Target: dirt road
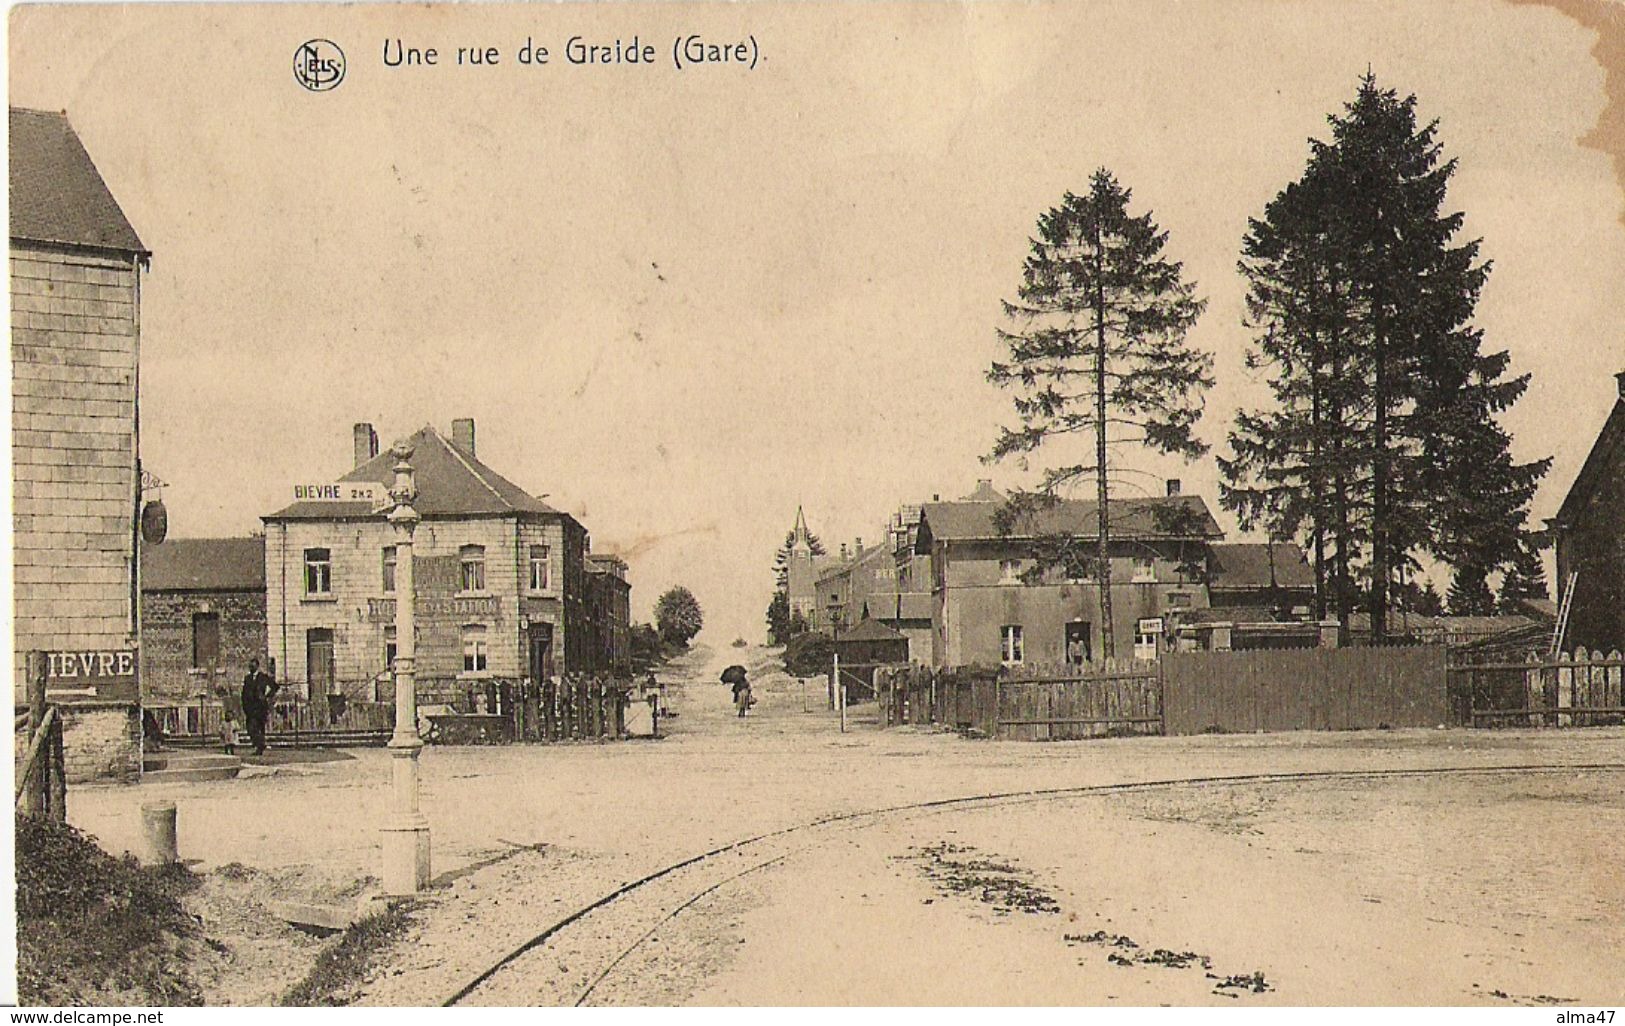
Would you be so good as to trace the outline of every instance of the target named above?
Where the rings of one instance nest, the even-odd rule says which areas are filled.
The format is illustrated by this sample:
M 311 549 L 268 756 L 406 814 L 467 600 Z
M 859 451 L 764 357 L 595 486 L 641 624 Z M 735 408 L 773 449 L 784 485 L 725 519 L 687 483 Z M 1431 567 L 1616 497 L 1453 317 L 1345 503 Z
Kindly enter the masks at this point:
M 807 687 L 773 671 L 766 649 L 695 651 L 662 674 L 673 711 L 661 742 L 428 750 L 423 757 L 424 806 L 433 827 L 436 886 L 419 906 L 416 930 L 359 989 L 365 1003 L 439 1003 L 544 929 L 646 875 L 744 838 L 789 831 L 667 874 L 552 936 L 467 998 L 490 1003 L 1215 1003 L 1532 1003 L 1547 998 L 1619 1001 L 1611 954 L 1625 947 L 1625 882 L 1610 857 L 1625 825 L 1620 773 L 1585 769 L 1215 785 L 963 805 L 863 817 L 866 810 L 999 793 L 1255 774 L 1593 765 L 1625 762 L 1625 731 L 1476 732 L 1428 731 L 1131 739 L 1049 744 L 991 743 L 905 728 L 882 732 L 860 712 L 842 735 L 818 680 Z M 387 776 L 384 753 L 358 750 L 342 761 L 295 767 L 280 775 L 179 789 L 183 853 L 206 869 L 235 861 L 344 887 L 374 873 Z M 137 799 L 161 796 L 148 787 L 76 790 L 72 817 L 113 847 L 134 832 Z M 741 721 L 717 675 L 731 661 L 750 665 L 760 703 Z M 1043 911 L 1007 904 L 1009 895 L 1044 895 Z M 805 823 L 855 815 L 808 831 Z

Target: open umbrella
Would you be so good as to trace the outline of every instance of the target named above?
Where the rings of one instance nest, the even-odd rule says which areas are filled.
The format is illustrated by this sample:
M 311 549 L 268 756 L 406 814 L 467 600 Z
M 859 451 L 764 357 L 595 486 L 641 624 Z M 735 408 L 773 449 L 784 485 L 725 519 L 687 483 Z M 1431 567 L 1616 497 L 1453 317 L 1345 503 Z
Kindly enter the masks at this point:
M 737 663 L 726 668 L 721 675 L 721 681 L 728 684 L 745 683 L 747 671 L 745 667 Z

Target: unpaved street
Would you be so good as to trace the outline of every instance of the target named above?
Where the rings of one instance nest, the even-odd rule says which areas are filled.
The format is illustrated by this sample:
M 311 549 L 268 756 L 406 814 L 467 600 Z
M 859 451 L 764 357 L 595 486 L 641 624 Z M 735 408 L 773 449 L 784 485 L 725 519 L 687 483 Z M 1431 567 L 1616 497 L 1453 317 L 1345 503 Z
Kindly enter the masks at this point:
M 464 999 L 492 1003 L 1238 1004 L 1519 1003 L 1620 1000 L 1614 954 L 1625 948 L 1625 878 L 1611 854 L 1625 830 L 1625 773 L 1582 767 L 1625 762 L 1625 730 L 1498 732 L 1421 731 L 1129 739 L 1057 744 L 994 743 L 905 728 L 880 733 L 860 709 L 843 735 L 817 681 L 806 687 L 771 671 L 767 650 L 697 649 L 663 674 L 674 711 L 665 740 L 606 744 L 427 750 L 424 757 L 424 807 L 433 826 L 436 885 L 419 904 L 410 941 L 395 946 L 356 996 L 367 1003 L 438 1004 L 545 929 L 625 886 L 705 852 L 760 837 L 637 886 L 536 946 Z M 370 885 L 386 793 L 387 755 L 368 749 L 228 783 L 75 790 L 72 818 L 115 849 L 133 837 L 139 798 L 174 797 L 181 803 L 181 853 L 209 871 L 235 862 L 299 888 L 349 894 Z M 1117 792 L 1018 796 L 1023 792 L 1246 775 L 1440 769 L 1484 772 L 1169 786 Z M 731 661 L 751 665 L 761 704 L 740 722 L 717 672 Z M 1018 797 L 867 815 L 870 810 L 995 794 Z

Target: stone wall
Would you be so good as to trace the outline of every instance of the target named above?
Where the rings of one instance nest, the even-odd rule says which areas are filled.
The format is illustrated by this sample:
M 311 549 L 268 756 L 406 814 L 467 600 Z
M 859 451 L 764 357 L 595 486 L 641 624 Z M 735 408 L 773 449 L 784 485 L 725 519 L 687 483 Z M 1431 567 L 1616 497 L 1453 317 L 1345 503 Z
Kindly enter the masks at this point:
M 176 701 L 199 696 L 213 697 L 216 684 L 235 690 L 246 674 L 249 659 L 259 659 L 263 665 L 267 655 L 266 601 L 264 592 L 225 592 L 169 591 L 146 593 L 143 597 L 140 656 L 142 692 L 147 700 Z M 200 614 L 213 614 L 218 617 L 220 645 L 219 661 L 213 668 L 194 666 L 194 618 Z
M 11 247 L 12 425 L 16 685 L 22 685 L 26 651 L 119 648 L 133 645 L 134 516 L 137 497 L 136 394 L 138 271 L 133 259 L 13 242 Z

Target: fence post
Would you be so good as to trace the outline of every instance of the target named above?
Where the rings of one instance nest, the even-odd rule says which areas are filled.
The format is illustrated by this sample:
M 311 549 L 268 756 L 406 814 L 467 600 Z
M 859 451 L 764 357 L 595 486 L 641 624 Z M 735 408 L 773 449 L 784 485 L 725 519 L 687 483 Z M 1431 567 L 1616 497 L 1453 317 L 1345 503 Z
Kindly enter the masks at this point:
M 46 683 L 49 669 L 48 656 L 44 651 L 36 651 L 31 654 L 28 678 L 29 718 L 30 734 L 37 733 L 43 727 L 46 708 Z M 22 812 L 26 815 L 38 815 L 46 813 L 48 806 L 50 758 L 48 751 L 43 753 L 34 778 L 28 781 L 24 791 Z M 25 763 L 19 770 L 26 773 L 30 767 Z
M 47 795 L 47 801 L 50 817 L 59 823 L 67 823 L 66 797 L 67 793 L 65 762 L 64 727 L 62 716 L 59 712 L 53 719 L 49 741 L 49 760 L 47 777 L 49 781 L 49 791 Z

